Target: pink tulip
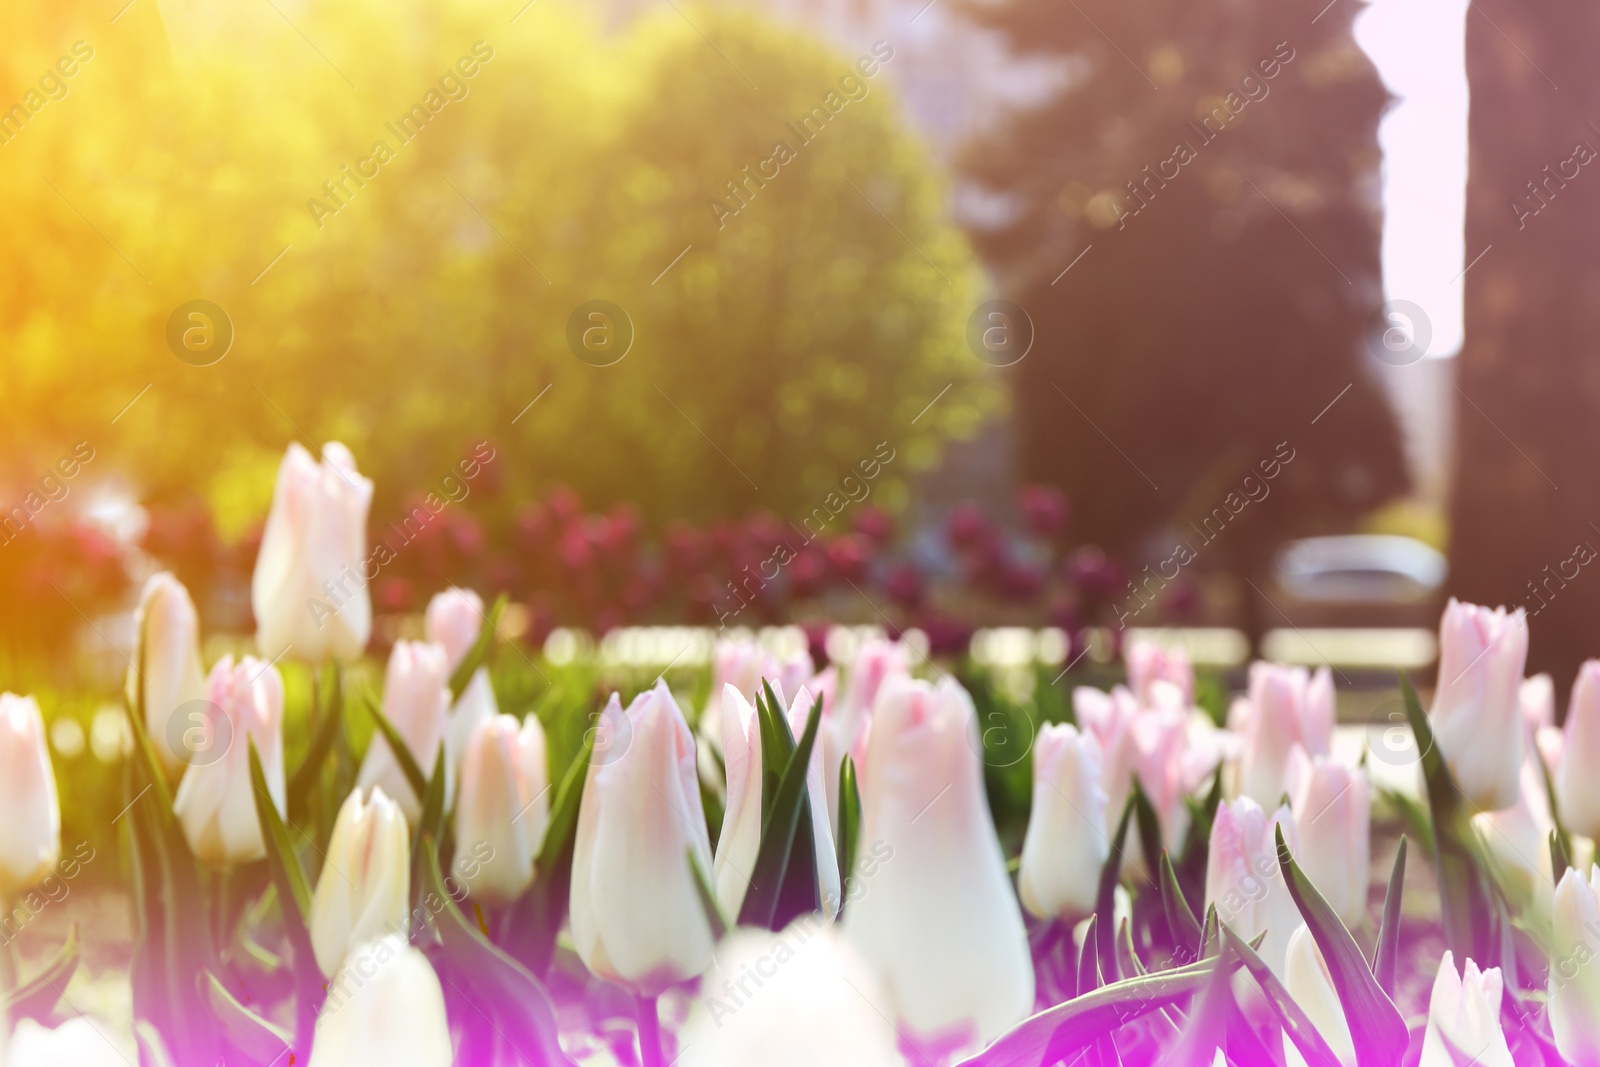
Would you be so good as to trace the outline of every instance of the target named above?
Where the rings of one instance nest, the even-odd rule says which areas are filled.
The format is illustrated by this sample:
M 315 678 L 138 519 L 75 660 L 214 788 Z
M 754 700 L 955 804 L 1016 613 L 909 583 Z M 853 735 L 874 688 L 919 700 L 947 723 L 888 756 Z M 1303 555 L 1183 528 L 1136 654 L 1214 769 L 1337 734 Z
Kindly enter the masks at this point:
M 1557 798 L 1563 821 L 1576 833 L 1593 838 L 1600 837 L 1600 783 L 1593 777 L 1600 768 L 1600 660 L 1591 659 L 1582 664 L 1572 690 L 1561 747 L 1562 759 L 1555 775 Z
M 713 939 L 690 864 L 696 862 L 708 877 L 712 868 L 711 851 L 699 792 L 693 736 L 664 681 L 638 695 L 626 710 L 626 744 L 593 759 L 588 768 L 576 832 L 570 894 L 571 931 L 579 956 L 592 973 L 647 997 L 703 972 L 712 960 Z M 614 723 L 624 714 L 615 695 L 605 714 Z
M 1148 706 L 1152 703 L 1152 684 L 1160 680 L 1174 685 L 1181 693 L 1185 706 L 1193 702 L 1194 686 L 1194 672 L 1187 652 L 1180 648 L 1170 648 L 1147 640 L 1130 641 L 1124 653 L 1129 687 L 1141 704 Z
M 1528 634 L 1523 609 L 1510 614 L 1450 599 L 1441 622 L 1437 687 L 1429 714 L 1433 735 L 1458 785 L 1473 807 L 1490 812 L 1515 805 L 1519 790 L 1518 781 L 1525 748 L 1525 726 L 1520 705 L 1520 691 L 1527 654 Z
M 383 696 L 383 711 L 426 776 L 432 773 L 440 746 L 444 744 L 450 712 L 447 655 L 441 646 L 419 642 L 400 641 L 395 644 L 387 666 Z M 399 806 L 413 825 L 421 816 L 421 800 L 411 788 L 384 736 L 375 733 L 361 767 L 358 783 L 363 790 L 379 785 Z
M 1069 724 L 1043 726 L 1035 742 L 1033 753 L 1034 784 L 1032 808 L 1022 850 L 1019 883 L 1020 898 L 1029 912 L 1043 919 L 1063 916 L 1074 919 L 1088 915 L 1095 909 L 1100 871 L 1109 854 L 1110 843 L 1107 826 L 1107 797 L 1100 785 L 1100 755 L 1096 741 Z
M 1348 928 L 1355 929 L 1366 914 L 1370 868 L 1370 791 L 1365 772 L 1345 766 L 1326 756 L 1309 757 L 1298 745 L 1292 750 L 1286 780 L 1301 848 L 1296 858 L 1304 871 Z
M 320 463 L 298 443 L 291 443 L 279 470 L 274 498 L 266 523 L 252 581 L 252 606 L 257 624 L 257 646 L 264 655 L 275 658 L 287 650 L 292 657 L 315 664 L 330 658 L 348 663 L 360 656 L 370 637 L 372 615 L 366 570 L 367 546 L 366 523 L 374 486 L 359 474 L 350 451 L 338 442 L 325 445 Z
M 176 775 L 187 763 L 193 754 L 174 746 L 169 731 L 171 717 L 182 708 L 193 714 L 196 702 L 204 699 L 205 679 L 199 649 L 199 619 L 187 589 L 171 574 L 163 571 L 146 580 L 135 616 L 135 629 L 139 635 L 143 674 L 142 679 L 146 730 L 167 773 Z M 130 665 L 128 685 L 130 693 L 138 693 L 140 667 L 137 661 Z M 188 727 L 202 724 L 184 722 L 180 738 L 188 735 Z
M 455 812 L 457 849 L 488 847 L 488 860 L 457 872 L 473 897 L 487 903 L 508 903 L 518 898 L 535 880 L 535 863 L 548 823 L 550 803 L 545 734 L 537 717 L 531 714 L 521 723 L 511 715 L 497 715 L 479 723 L 467 742 Z
M 824 756 L 823 769 L 830 819 L 837 821 L 839 770 L 846 756 L 853 758 L 858 775 L 864 772 L 864 761 L 874 702 L 885 681 L 891 678 L 907 678 L 910 674 L 909 650 L 902 643 L 873 638 L 863 642 L 845 677 L 845 689 L 830 703 L 825 704 L 825 718 L 822 724 L 819 741 Z
M 1430 996 L 1427 1025 L 1418 1067 L 1452 1067 L 1466 1059 L 1478 1067 L 1515 1067 L 1500 1021 L 1503 991 L 1501 971 L 1496 967 L 1480 971 L 1474 960 L 1466 959 L 1463 974 L 1457 973 L 1452 953 L 1448 949 L 1443 955 Z
M 1248 796 L 1220 804 L 1211 831 L 1205 887 L 1205 902 L 1216 907 L 1218 918 L 1247 941 L 1266 933 L 1258 953 L 1277 976 L 1284 977 L 1288 939 L 1304 921 L 1281 875 L 1274 830 L 1281 825 L 1287 845 L 1298 860 L 1303 854 L 1299 848 L 1294 817 L 1286 805 L 1270 815 Z
M 731 685 L 724 685 L 721 734 L 724 739 L 728 796 L 712 873 L 719 902 L 727 916 L 737 917 L 746 895 L 761 841 L 763 749 L 755 708 Z M 817 859 L 819 897 L 829 918 L 836 914 L 842 901 L 838 865 L 822 780 L 822 753 L 813 747 L 806 782 L 811 809 L 814 851 Z M 797 738 L 802 735 L 814 700 L 802 687 L 786 714 L 792 732 Z
M 1028 1014 L 1033 1004 L 1034 974 L 1022 917 L 988 809 L 974 707 L 967 693 L 949 677 L 937 684 L 892 677 L 878 692 L 864 778 L 862 842 L 883 842 L 892 856 L 843 915 L 846 936 L 879 978 L 899 1019 L 917 1040 L 967 1044 L 990 1040 Z
M 1577 869 L 1567 869 L 1554 893 L 1547 1009 L 1556 1046 L 1563 1057 L 1577 1067 L 1600 1067 L 1600 961 L 1596 960 L 1595 932 L 1600 931 L 1600 868 L 1592 865 L 1586 875 Z
M 7 898 L 45 878 L 55 866 L 60 856 L 60 811 L 56 780 L 48 752 L 42 716 L 35 698 L 0 693 L 0 811 L 5 812 L 0 824 L 0 897 Z
M 434 596 L 428 605 L 425 614 L 426 639 L 445 648 L 449 669 L 453 672 L 461 663 L 475 643 L 486 621 L 483 601 L 478 594 L 470 590 L 453 587 Z
M 1313 757 L 1330 753 L 1335 717 L 1334 691 L 1330 671 L 1324 666 L 1311 675 L 1305 669 L 1258 661 L 1250 666 L 1248 700 L 1236 705 L 1237 729 L 1241 737 L 1238 764 L 1238 791 L 1264 805 L 1276 805 L 1285 790 L 1285 778 L 1290 750 L 1297 744 Z
M 207 681 L 207 699 L 214 709 L 204 728 L 213 732 L 207 744 L 225 746 L 220 757 L 204 762 L 196 760 L 183 776 L 173 806 L 193 853 L 203 862 L 218 868 L 256 861 L 266 856 L 256 809 L 256 793 L 251 780 L 248 743 L 252 739 L 259 754 L 271 801 L 281 814 L 287 806 L 282 728 L 284 699 L 283 683 L 275 666 L 248 656 L 236 663 L 226 655 L 214 667 Z

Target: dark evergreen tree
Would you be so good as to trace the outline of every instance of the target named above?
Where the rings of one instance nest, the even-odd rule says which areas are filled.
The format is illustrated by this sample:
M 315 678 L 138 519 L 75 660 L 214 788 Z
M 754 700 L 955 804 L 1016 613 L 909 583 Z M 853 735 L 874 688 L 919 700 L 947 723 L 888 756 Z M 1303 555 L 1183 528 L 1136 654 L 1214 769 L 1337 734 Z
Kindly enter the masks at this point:
M 1037 331 L 1032 351 L 1012 368 L 1025 477 L 1056 483 L 1072 496 L 1077 533 L 1147 563 L 1167 560 L 1180 540 L 1196 549 L 1196 566 L 1234 573 L 1262 588 L 1273 548 L 1288 537 L 1351 529 L 1364 513 L 1404 490 L 1407 481 L 1391 408 L 1365 366 L 1368 331 L 1380 304 L 1377 123 L 1387 95 L 1350 33 L 1354 3 L 1121 3 L 1110 0 L 972 0 L 973 18 L 1002 32 L 1018 57 L 1059 59 L 1062 83 L 1045 101 L 1012 114 L 965 155 L 965 177 L 981 189 L 985 222 L 972 224 L 977 242 L 1001 278 L 1001 295 L 1025 307 Z M 1226 503 L 1282 443 L 1294 452 L 1260 499 L 1232 515 Z M 1242 580 L 1243 624 L 1255 635 L 1266 622 L 1258 597 Z M 1219 507 L 1232 519 L 1210 543 L 1197 530 Z
M 1568 688 L 1582 659 L 1600 654 L 1600 564 L 1600 482 L 1593 470 L 1600 444 L 1600 361 L 1595 358 L 1600 292 L 1600 133 L 1595 126 L 1600 75 L 1592 59 L 1600 38 L 1600 8 L 1566 0 L 1524 9 L 1501 0 L 1487 0 L 1467 14 L 1467 58 L 1471 97 L 1466 257 L 1482 257 L 1465 275 L 1465 343 L 1458 367 L 1458 445 L 1452 521 L 1452 588 L 1458 595 L 1488 604 L 1526 605 L 1530 616 L 1529 672 L 1551 671 L 1560 690 Z

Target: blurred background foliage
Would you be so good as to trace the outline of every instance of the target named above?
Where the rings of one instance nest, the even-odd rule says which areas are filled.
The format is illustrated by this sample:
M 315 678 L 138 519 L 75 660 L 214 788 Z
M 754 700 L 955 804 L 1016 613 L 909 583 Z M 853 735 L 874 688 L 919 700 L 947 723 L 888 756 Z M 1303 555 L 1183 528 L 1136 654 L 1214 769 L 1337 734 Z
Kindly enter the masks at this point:
M 0 101 L 19 100 L 80 39 L 95 52 L 0 153 L 11 239 L 0 248 L 0 330 L 8 339 L 8 412 L 0 473 L 22 485 L 85 437 L 154 504 L 200 495 L 233 536 L 259 521 L 286 441 L 345 440 L 376 483 L 375 520 L 433 486 L 474 441 L 498 443 L 507 487 L 525 496 L 559 478 L 599 505 L 630 500 L 650 523 L 763 508 L 801 515 L 885 439 L 912 461 L 886 470 L 885 486 L 934 460 L 944 439 L 969 433 L 1003 398 L 961 342 L 980 276 L 965 237 L 944 217 L 945 190 L 921 143 L 901 125 L 882 78 L 803 148 L 784 125 L 819 105 L 857 60 L 754 16 L 714 9 L 662 13 L 609 36 L 577 4 L 460 2 L 216 5 L 174 0 L 129 5 L 24 1 L 0 10 Z M 176 360 L 163 342 L 168 314 L 196 297 L 221 304 L 237 329 L 231 352 L 202 371 Z M 568 315 L 591 298 L 625 307 L 638 334 L 625 360 L 600 370 L 578 361 L 565 343 Z M 719 230 L 707 203 L 782 138 L 799 156 Z M 475 47 L 493 54 L 408 144 L 389 130 Z M 307 208 L 383 140 L 394 155 L 332 215 Z M 949 384 L 960 386 L 913 425 L 918 413 Z

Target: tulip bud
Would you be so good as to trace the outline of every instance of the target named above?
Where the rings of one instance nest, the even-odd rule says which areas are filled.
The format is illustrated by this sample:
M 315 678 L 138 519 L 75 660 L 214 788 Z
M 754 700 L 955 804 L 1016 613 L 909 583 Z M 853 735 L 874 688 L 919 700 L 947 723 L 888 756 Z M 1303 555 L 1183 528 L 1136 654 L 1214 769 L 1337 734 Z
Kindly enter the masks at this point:
M 1591 866 L 1587 879 L 1576 869 L 1567 869 L 1554 893 L 1548 1008 L 1555 1045 L 1565 1060 L 1580 1067 L 1600 1066 L 1600 958 L 1596 939 L 1600 934 L 1600 867 Z
M 1471 804 L 1480 810 L 1493 811 L 1509 807 L 1517 801 L 1525 731 L 1519 696 L 1528 647 L 1528 635 L 1523 609 L 1509 614 L 1502 608 L 1493 610 L 1450 599 L 1441 622 L 1437 685 L 1429 715 L 1434 738 L 1458 785 Z
M 1287 776 L 1291 807 L 1300 843 L 1296 860 L 1347 928 L 1355 929 L 1366 914 L 1370 868 L 1370 788 L 1364 771 L 1347 767 L 1326 756 L 1310 757 L 1297 745 L 1291 752 Z
M 1586 837 L 1600 838 L 1600 788 L 1592 777 L 1600 767 L 1600 660 L 1591 659 L 1582 664 L 1572 690 L 1561 746 L 1562 756 L 1555 778 L 1558 805 L 1565 824 L 1573 831 Z
M 399 807 L 378 788 L 373 788 L 369 801 L 363 803 L 361 789 L 352 790 L 340 809 L 312 901 L 309 919 L 310 936 L 319 967 L 325 975 L 333 976 L 351 950 L 404 927 L 409 900 L 409 831 Z
M 895 1014 L 919 1040 L 989 1041 L 1032 1010 L 1034 973 L 1020 908 L 1011 886 L 986 799 L 975 710 L 967 693 L 948 676 L 935 686 L 904 678 L 886 680 L 875 702 L 864 777 L 862 842 L 883 842 L 890 855 L 859 899 L 852 900 L 843 920 L 846 934 L 888 992 Z
M 419 642 L 397 641 L 387 665 L 382 702 L 384 714 L 395 728 L 425 775 L 432 773 L 440 746 L 445 742 L 450 709 L 446 652 L 441 646 Z M 357 781 L 364 790 L 378 784 L 399 805 L 413 825 L 421 816 L 421 799 L 413 791 L 385 738 L 376 733 L 367 751 Z M 454 776 L 446 760 L 447 800 Z
M 350 451 L 338 442 L 324 445 L 320 464 L 299 443 L 291 443 L 279 470 L 274 498 L 263 533 L 252 584 L 252 607 L 257 623 L 257 645 L 264 654 L 275 658 L 288 649 L 295 658 L 315 664 L 331 658 L 348 663 L 360 656 L 371 634 L 371 605 L 365 570 L 367 552 L 366 523 L 373 490 L 371 481 L 360 475 Z
M 1555 700 L 1552 676 L 1546 672 L 1523 679 L 1519 687 L 1519 707 L 1531 737 L 1538 730 L 1555 726 Z
M 1290 750 L 1298 744 L 1311 756 L 1328 755 L 1331 748 L 1335 717 L 1335 700 L 1331 674 L 1326 666 L 1311 675 L 1305 669 L 1258 661 L 1250 666 L 1248 701 L 1235 706 L 1241 738 L 1238 766 L 1238 792 L 1262 805 L 1276 805 L 1286 789 L 1285 777 Z
M 881 1012 L 884 1001 L 870 973 L 842 937 L 816 914 L 800 917 L 780 934 L 754 928 L 739 928 L 718 944 L 715 962 L 702 984 L 700 999 L 694 1004 L 680 1040 L 682 1067 L 725 1067 L 750 1064 L 847 1064 L 853 1067 L 902 1067 L 906 1060 L 897 1052 L 895 1031 Z
M 1075 919 L 1089 914 L 1095 909 L 1100 872 L 1109 853 L 1106 795 L 1100 784 L 1100 759 L 1097 742 L 1069 724 L 1042 726 L 1035 742 L 1033 756 L 1034 778 L 1032 808 L 1022 849 L 1019 883 L 1020 899 L 1031 914 L 1044 919 L 1059 916 Z
M 1515 1067 L 1500 1022 L 1503 989 L 1501 972 L 1497 967 L 1480 971 L 1474 960 L 1466 959 L 1463 974 L 1458 975 L 1451 951 L 1445 950 L 1431 993 L 1426 1030 L 1418 1067 L 1448 1067 L 1469 1061 L 1476 1067 Z
M 275 666 L 248 655 L 235 664 L 230 654 L 215 664 L 207 680 L 206 699 L 213 709 L 208 719 L 223 752 L 212 761 L 192 764 L 179 785 L 173 807 L 195 856 L 212 867 L 226 867 L 262 859 L 267 853 L 260 828 L 249 762 L 249 741 L 253 741 L 260 758 L 271 801 L 281 814 L 287 806 L 282 728 L 284 697 L 283 683 Z
M 1353 1039 L 1330 971 L 1308 927 L 1302 924 L 1290 937 L 1286 952 L 1285 988 L 1302 1010 L 1343 1067 L 1356 1067 L 1357 1062 Z M 1289 1067 L 1304 1067 L 1305 1061 L 1286 1033 L 1283 1039 L 1286 1060 Z
M 570 897 L 571 930 L 579 955 L 591 972 L 648 997 L 703 972 L 712 959 L 713 939 L 690 863 L 692 857 L 706 873 L 712 870 L 710 845 L 700 797 L 693 737 L 667 686 L 659 680 L 655 688 L 638 694 L 626 710 L 627 745 L 590 759 L 575 836 Z M 615 722 L 624 714 L 614 694 L 604 716 Z
M 511 715 L 498 715 L 479 724 L 468 740 L 455 812 L 457 848 L 470 848 L 482 843 L 492 848 L 488 861 L 457 873 L 473 897 L 488 903 L 507 903 L 520 897 L 535 880 L 534 864 L 549 820 L 548 776 L 545 735 L 538 719 L 531 714 L 521 724 Z
M 453 794 L 456 775 L 460 771 L 471 735 L 483 723 L 499 715 L 499 710 L 488 669 L 480 667 L 473 675 L 448 717 L 445 732 L 446 761 L 449 772 L 447 783 Z
M 724 686 L 731 685 L 748 701 L 753 702 L 762 690 L 763 680 L 769 681 L 782 693 L 795 693 L 812 675 L 812 662 L 808 653 L 803 651 L 782 661 L 754 640 L 745 637 L 718 642 L 713 653 L 711 698 L 700 720 L 701 735 L 714 753 L 722 753 L 720 698 Z
M 819 739 L 824 758 L 823 769 L 830 819 L 836 823 L 838 816 L 838 789 L 840 768 L 847 755 L 854 760 L 858 776 L 864 769 L 864 759 L 872 710 L 877 695 L 887 678 L 909 678 L 910 665 L 908 649 L 902 643 L 873 638 L 863 642 L 847 673 L 844 691 L 834 700 L 826 701 Z
M 204 698 L 205 682 L 199 650 L 199 624 L 196 610 L 186 588 L 168 572 L 160 572 L 146 581 L 135 617 L 135 628 L 140 640 L 140 655 L 130 667 L 127 688 L 136 701 L 138 694 L 140 662 L 143 670 L 143 697 L 146 729 L 158 756 L 169 775 L 179 772 L 188 761 L 188 752 L 174 745 L 174 738 L 169 735 L 170 718 L 182 707 Z
M 425 631 L 427 641 L 441 646 L 445 649 L 449 668 L 452 672 L 459 666 L 475 643 L 486 621 L 482 598 L 471 590 L 453 587 L 432 597 L 425 613 Z
M 1155 809 L 1166 847 L 1175 851 L 1187 830 L 1189 815 L 1183 801 L 1194 784 L 1214 766 L 1215 754 L 1208 746 L 1191 746 L 1189 714 L 1176 705 L 1168 704 L 1155 708 L 1141 708 L 1130 689 L 1118 685 L 1108 693 L 1085 685 L 1072 690 L 1074 709 L 1079 723 L 1097 742 L 1101 755 L 1101 784 L 1107 796 L 1107 824 L 1112 824 L 1119 818 L 1137 779 Z M 1137 835 L 1131 836 L 1123 857 L 1131 869 L 1149 873 Z M 1152 691 L 1177 692 L 1167 683 L 1157 683 Z
M 1518 803 L 1500 811 L 1476 813 L 1470 821 L 1479 838 L 1490 869 L 1501 890 L 1530 927 L 1541 931 L 1548 928 L 1555 878 L 1549 846 L 1549 834 L 1555 827 L 1550 808 L 1546 783 L 1535 757 L 1530 754 L 1522 763 Z
M 451 1067 L 453 1052 L 441 983 L 424 953 L 408 944 L 403 934 L 393 934 L 354 949 L 329 986 L 328 999 L 317 1021 L 308 1067 L 348 1067 L 353 1064 L 383 1064 L 387 1067 Z
M 20 1019 L 5 1051 L 5 1062 L 11 1067 L 125 1067 L 137 1060 L 135 1043 L 130 1035 L 90 1016 L 77 1016 L 66 1020 L 52 1030 L 29 1018 Z
M 35 698 L 0 693 L 0 814 L 0 898 L 5 898 L 40 881 L 55 867 L 60 855 L 60 812 L 56 780 L 47 748 L 43 720 Z
M 1129 688 L 1142 706 L 1151 706 L 1153 702 L 1153 683 L 1163 681 L 1174 685 L 1181 694 L 1185 706 L 1193 702 L 1194 686 L 1194 673 L 1188 654 L 1182 648 L 1169 648 L 1151 641 L 1137 640 L 1129 642 L 1124 652 Z
M 1274 831 L 1281 825 L 1287 845 L 1298 860 L 1301 856 L 1294 817 L 1286 805 L 1269 815 L 1252 799 L 1243 797 L 1220 804 L 1211 831 L 1205 886 L 1206 904 L 1216 906 L 1218 917 L 1247 941 L 1266 933 L 1258 953 L 1276 975 L 1284 976 L 1288 940 L 1304 921 L 1281 875 Z
M 728 798 L 713 867 L 713 879 L 720 905 L 726 914 L 736 918 L 743 903 L 760 846 L 763 808 L 763 752 L 756 710 L 732 685 L 724 685 L 721 734 L 725 743 Z M 841 886 L 822 779 L 822 753 L 813 747 L 806 779 L 819 884 L 818 889 L 824 912 L 830 918 L 837 913 L 841 902 Z M 803 732 L 814 700 L 805 688 L 801 688 L 786 715 L 792 733 L 798 738 Z

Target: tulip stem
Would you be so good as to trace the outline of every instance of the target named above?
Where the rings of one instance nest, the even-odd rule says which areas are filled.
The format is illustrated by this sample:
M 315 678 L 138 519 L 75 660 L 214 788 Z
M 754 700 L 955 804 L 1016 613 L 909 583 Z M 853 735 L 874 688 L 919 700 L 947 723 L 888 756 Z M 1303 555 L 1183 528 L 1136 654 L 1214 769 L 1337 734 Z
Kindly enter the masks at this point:
M 658 1014 L 657 997 L 640 995 L 636 998 L 638 1017 L 638 1033 L 642 1067 L 666 1067 Z

